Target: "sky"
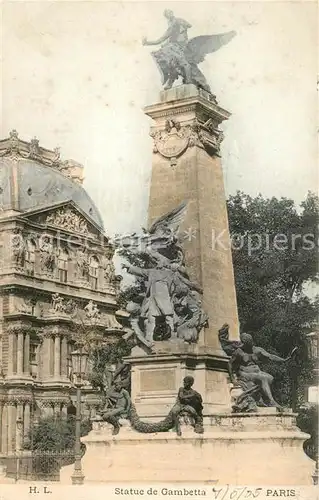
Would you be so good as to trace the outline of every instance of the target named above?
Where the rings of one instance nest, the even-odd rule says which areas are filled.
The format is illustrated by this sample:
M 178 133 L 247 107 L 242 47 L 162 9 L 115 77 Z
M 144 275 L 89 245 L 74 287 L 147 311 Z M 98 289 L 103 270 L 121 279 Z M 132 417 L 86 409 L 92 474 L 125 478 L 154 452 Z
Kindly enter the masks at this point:
M 148 132 L 152 121 L 143 112 L 144 106 L 157 102 L 161 88 L 160 75 L 150 54 L 152 49 L 141 44 L 143 36 L 153 39 L 159 38 L 167 28 L 162 10 L 169 8 L 192 24 L 188 37 L 236 30 L 237 35 L 227 46 L 208 56 L 200 66 L 221 106 L 231 112 L 232 116 L 223 126 L 225 137 L 222 147 L 222 158 L 227 195 L 241 190 L 249 194 L 293 198 L 298 205 L 310 190 L 317 191 L 317 99 L 316 95 L 317 63 L 317 2 L 217 2 L 134 2 L 77 1 L 35 2 L 3 1 L 1 7 L 2 22 L 1 105 L 0 137 L 7 137 L 11 129 L 17 129 L 21 138 L 29 140 L 36 135 L 43 147 L 53 148 L 60 145 L 63 158 L 76 160 L 84 165 L 85 187 L 101 212 L 107 234 L 137 230 L 146 223 L 152 156 L 152 142 Z

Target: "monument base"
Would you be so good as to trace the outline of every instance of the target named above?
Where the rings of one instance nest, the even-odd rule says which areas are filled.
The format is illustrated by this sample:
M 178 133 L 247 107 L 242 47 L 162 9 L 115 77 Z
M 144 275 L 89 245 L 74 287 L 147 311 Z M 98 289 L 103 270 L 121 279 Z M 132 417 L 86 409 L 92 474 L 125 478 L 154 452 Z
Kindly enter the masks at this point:
M 95 423 L 92 431 L 82 439 L 87 449 L 82 461 L 82 466 L 86 484 L 116 482 L 150 483 L 155 482 L 199 482 L 203 484 L 262 485 L 274 485 L 312 485 L 313 461 L 304 454 L 302 444 L 309 436 L 298 429 L 295 424 L 295 415 L 289 412 L 280 414 L 271 409 L 266 409 L 266 413 L 250 414 L 228 414 L 215 415 L 205 422 L 205 434 L 196 434 L 190 426 L 182 427 L 182 436 L 178 438 L 174 431 L 149 434 L 140 434 L 133 430 L 128 423 L 121 429 L 119 434 L 115 436 L 111 435 L 112 426 L 106 423 Z M 61 470 L 61 482 L 70 484 L 73 466 L 67 466 Z
M 175 345 L 173 342 L 157 342 L 152 355 L 146 355 L 140 348 L 132 349 L 132 355 L 125 360 L 131 365 L 131 385 L 132 389 L 131 398 L 139 416 L 153 420 L 164 418 L 176 401 L 178 390 L 183 384 L 183 377 L 190 375 L 195 378 L 194 388 L 202 395 L 204 408 L 203 412 L 204 416 L 224 412 L 229 412 L 231 407 L 230 394 L 228 380 L 228 359 L 222 351 L 214 350 L 207 351 L 207 349 L 196 345 L 189 345 L 184 342 Z

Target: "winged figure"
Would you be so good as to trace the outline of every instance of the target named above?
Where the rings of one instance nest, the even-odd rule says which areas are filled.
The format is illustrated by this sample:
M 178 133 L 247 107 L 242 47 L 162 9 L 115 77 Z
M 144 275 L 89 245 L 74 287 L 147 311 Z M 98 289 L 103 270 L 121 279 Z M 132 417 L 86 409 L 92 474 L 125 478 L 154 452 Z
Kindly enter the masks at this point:
M 150 227 L 148 232 L 149 234 L 149 242 L 153 253 L 158 252 L 170 260 L 177 261 L 181 263 L 184 257 L 182 248 L 179 242 L 178 232 L 187 210 L 187 202 L 182 202 L 179 206 L 157 219 Z
M 203 36 L 198 36 L 188 41 L 188 29 L 192 27 L 188 22 L 180 18 L 176 18 L 171 10 L 165 10 L 164 15 L 168 22 L 168 28 L 162 37 L 154 41 L 150 41 L 145 38 L 142 41 L 143 45 L 162 45 L 159 50 L 152 52 L 153 57 L 162 75 L 162 82 L 165 89 L 169 89 L 180 76 L 184 84 L 192 83 L 201 88 L 211 93 L 211 90 L 204 75 L 199 69 L 197 65 L 205 60 L 206 55 L 215 52 L 230 41 L 237 33 L 234 31 L 213 35 Z
M 187 202 L 182 202 L 179 206 L 155 220 L 151 225 L 148 230 L 143 229 L 143 234 L 139 235 L 135 233 L 128 235 L 117 237 L 115 241 L 115 245 L 119 254 L 125 257 L 134 254 L 135 260 L 139 261 L 140 259 L 148 261 L 150 263 L 156 264 L 160 261 L 164 264 L 170 261 L 182 263 L 184 257 L 183 252 L 178 235 L 179 229 L 185 215 L 187 208 Z
M 137 243 L 139 237 L 135 234 L 122 238 L 122 244 L 118 239 L 117 244 L 118 253 L 129 262 L 122 265 L 127 272 L 136 277 L 137 286 L 135 295 L 130 297 L 126 307 L 130 315 L 131 327 L 136 337 L 144 346 L 151 347 L 153 340 L 182 339 L 187 343 L 197 342 L 200 331 L 207 323 L 208 318 L 202 310 L 200 298 L 201 288 L 190 280 L 187 273 L 182 245 L 178 232 L 187 209 L 187 203 L 183 202 L 176 208 L 157 219 L 150 227 L 148 231 L 144 230 L 142 237 L 143 245 Z

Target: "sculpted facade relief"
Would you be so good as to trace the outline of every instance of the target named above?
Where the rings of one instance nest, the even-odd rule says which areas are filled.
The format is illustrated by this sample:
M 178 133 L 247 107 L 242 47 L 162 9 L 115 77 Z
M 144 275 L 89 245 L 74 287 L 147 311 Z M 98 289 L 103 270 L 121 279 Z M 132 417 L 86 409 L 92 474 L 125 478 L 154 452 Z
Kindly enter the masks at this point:
M 45 222 L 48 224 L 65 229 L 66 230 L 72 231 L 87 235 L 89 232 L 87 223 L 85 219 L 70 209 L 62 209 L 49 215 L 48 215 Z
M 65 234 L 58 231 L 54 232 L 47 228 L 43 231 L 37 227 L 31 230 L 27 227 L 13 229 L 6 237 L 0 257 L 3 256 L 3 269 L 7 267 L 15 270 L 20 273 L 39 278 L 46 278 L 64 283 L 74 284 L 96 290 L 101 290 L 114 287 L 116 281 L 115 269 L 112 259 L 112 247 L 107 238 L 101 233 L 101 242 L 97 241 L 97 236 L 93 242 L 89 233 L 72 239 Z M 87 224 L 82 228 L 83 220 L 71 211 L 63 212 L 63 216 L 71 216 L 73 227 L 77 227 L 78 232 L 83 230 L 86 234 Z M 39 215 L 36 219 L 31 219 L 32 223 L 43 224 L 45 216 L 50 222 L 52 214 L 48 216 L 42 214 L 42 219 Z M 88 235 L 88 240 L 84 237 Z
M 17 310 L 25 314 L 30 314 L 31 316 L 34 312 L 34 309 L 36 302 L 34 299 L 30 298 L 21 298 L 19 301 L 18 305 L 17 303 Z
M 18 232 L 12 234 L 11 239 L 11 251 L 13 263 L 16 269 L 21 269 L 24 267 L 25 261 L 25 244 L 23 238 L 22 233 Z
M 71 299 L 66 299 L 60 296 L 60 294 L 56 293 L 52 295 L 52 296 L 50 312 L 61 313 L 69 315 L 75 313 L 77 307 L 75 301 Z
M 48 236 L 44 236 L 40 241 L 39 247 L 40 253 L 41 271 L 45 274 L 52 274 L 55 269 L 56 265 L 56 250 L 52 242 L 52 239 Z
M 92 320 L 93 319 L 97 320 L 100 316 L 100 312 L 96 304 L 91 300 L 90 300 L 86 306 L 84 308 L 85 313 L 87 318 Z
M 154 141 L 153 148 L 153 153 L 158 153 L 165 158 L 170 159 L 171 166 L 175 166 L 179 157 L 190 147 L 197 146 L 207 150 L 212 153 L 218 154 L 220 150 L 220 145 L 223 139 L 223 133 L 211 119 L 200 121 L 196 119 L 190 124 L 181 125 L 177 119 L 173 118 L 166 119 L 164 130 L 152 130 L 150 134 Z
M 115 274 L 115 267 L 111 259 L 110 259 L 106 257 L 103 260 L 102 265 L 104 277 L 104 280 L 108 283 L 112 283 L 115 279 L 116 275 Z
M 79 248 L 76 252 L 75 254 L 76 262 L 76 278 L 81 280 L 88 281 L 89 279 L 89 256 L 87 251 L 83 248 Z

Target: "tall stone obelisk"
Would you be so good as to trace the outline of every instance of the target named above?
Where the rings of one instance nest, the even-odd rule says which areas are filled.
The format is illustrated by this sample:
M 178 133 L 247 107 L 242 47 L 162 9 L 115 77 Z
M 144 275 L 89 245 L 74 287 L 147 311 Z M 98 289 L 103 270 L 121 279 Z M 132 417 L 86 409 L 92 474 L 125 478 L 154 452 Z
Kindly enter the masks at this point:
M 220 145 L 223 136 L 219 125 L 231 115 L 219 106 L 213 95 L 191 84 L 174 87 L 160 93 L 160 102 L 145 108 L 145 113 L 155 121 L 150 131 L 154 142 L 149 205 L 149 224 L 186 202 L 188 206 L 179 230 L 185 257 L 185 265 L 191 281 L 200 285 L 202 289 L 202 307 L 209 317 L 208 326 L 202 329 L 197 343 L 191 344 L 184 342 L 155 342 L 155 352 L 147 356 L 132 351 L 130 358 L 132 381 L 132 399 L 140 416 L 157 419 L 165 416 L 176 399 L 178 389 L 186 375 L 194 376 L 196 389 L 202 394 L 204 406 L 204 414 L 208 419 L 211 414 L 230 410 L 231 406 L 228 378 L 228 360 L 219 344 L 218 330 L 225 322 L 230 325 L 231 338 L 235 340 L 239 335 L 238 319 L 226 203 L 220 154 Z
M 218 330 L 226 321 L 230 326 L 230 334 L 232 339 L 238 338 L 239 332 L 236 298 L 225 194 L 220 153 L 220 146 L 223 136 L 219 125 L 231 115 L 219 106 L 213 95 L 191 84 L 176 87 L 160 93 L 160 102 L 145 108 L 145 113 L 155 121 L 151 131 L 154 143 L 149 204 L 149 223 L 178 206 L 183 201 L 187 201 L 187 212 L 181 227 L 180 235 L 183 240 L 187 268 L 191 279 L 200 284 L 203 290 L 203 307 L 209 317 L 209 327 L 203 330 L 199 339 L 199 345 L 209 350 L 219 349 Z

